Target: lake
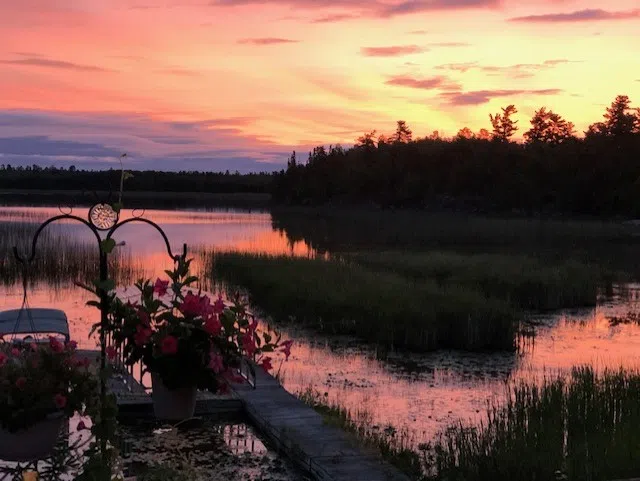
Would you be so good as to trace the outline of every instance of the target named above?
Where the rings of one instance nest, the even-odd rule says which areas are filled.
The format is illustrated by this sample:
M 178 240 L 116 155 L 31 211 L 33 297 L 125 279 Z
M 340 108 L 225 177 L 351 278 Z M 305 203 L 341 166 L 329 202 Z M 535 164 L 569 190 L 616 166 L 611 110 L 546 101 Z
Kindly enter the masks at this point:
M 474 353 L 444 350 L 422 355 L 393 352 L 382 356 L 375 350 L 351 339 L 322 336 L 297 328 L 284 328 L 284 334 L 295 341 L 293 353 L 288 362 L 275 366 L 288 390 L 293 393 L 311 388 L 346 407 L 382 428 L 390 424 L 417 442 L 429 441 L 437 432 L 456 420 L 477 419 L 484 411 L 489 400 L 504 396 L 506 381 L 539 378 L 586 362 L 598 366 L 638 366 L 640 358 L 640 327 L 634 324 L 611 325 L 609 318 L 637 311 L 640 287 L 633 285 L 618 286 L 610 297 L 601 299 L 595 308 L 561 312 L 530 317 L 535 324 L 536 337 L 524 340 L 520 352 Z M 270 212 L 226 209 L 206 210 L 148 210 L 143 214 L 163 227 L 176 253 L 186 241 L 193 251 L 200 249 L 230 250 L 304 256 L 314 256 L 314 250 L 304 241 L 274 226 Z M 91 296 L 69 282 L 58 285 L 39 282 L 27 293 L 30 307 L 52 307 L 63 309 L 69 317 L 72 336 L 84 348 L 93 348 L 96 342 L 87 338 L 90 326 L 99 319 L 96 310 L 83 305 Z M 148 226 L 133 223 L 120 229 L 114 237 L 127 244 L 120 248 L 147 276 L 161 275 L 171 264 L 160 236 Z M 59 213 L 58 209 L 45 207 L 0 207 L 0 223 L 8 227 L 38 222 Z M 0 287 L 0 310 L 21 307 L 22 289 L 20 282 Z M 78 224 L 66 223 L 51 226 L 55 234 L 88 242 L 92 239 L 87 228 Z M 87 209 L 76 209 L 73 213 L 86 217 Z

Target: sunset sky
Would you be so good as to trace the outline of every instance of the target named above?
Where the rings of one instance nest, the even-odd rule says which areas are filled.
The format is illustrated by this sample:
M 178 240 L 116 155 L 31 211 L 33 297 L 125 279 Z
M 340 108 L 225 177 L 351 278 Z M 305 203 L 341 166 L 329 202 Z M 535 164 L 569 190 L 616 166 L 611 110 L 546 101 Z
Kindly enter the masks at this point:
M 117 164 L 117 154 L 127 151 L 129 168 L 261 171 L 280 169 L 293 148 L 304 154 L 315 144 L 350 144 L 364 131 L 392 132 L 396 120 L 405 119 L 418 137 L 436 130 L 449 137 L 466 125 L 475 131 L 489 127 L 488 115 L 513 102 L 518 108 L 522 134 L 534 109 L 546 105 L 575 123 L 579 132 L 598 119 L 617 93 L 629 94 L 634 106 L 640 105 L 640 0 L 287 0 L 0 0 L 0 163 L 51 165 L 102 168 Z

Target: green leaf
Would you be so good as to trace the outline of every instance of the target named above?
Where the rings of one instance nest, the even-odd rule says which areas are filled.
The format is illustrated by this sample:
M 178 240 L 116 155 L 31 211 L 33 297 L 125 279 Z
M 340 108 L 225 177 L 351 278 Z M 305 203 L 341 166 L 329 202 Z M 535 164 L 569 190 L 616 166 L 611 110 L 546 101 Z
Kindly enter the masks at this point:
M 117 202 L 112 204 L 112 208 L 116 213 L 120 213 L 123 207 L 123 205 L 121 202 Z
M 108 279 L 104 281 L 94 281 L 95 286 L 99 289 L 101 289 L 106 292 L 109 292 L 115 289 L 115 283 L 113 279 Z
M 133 173 L 129 171 L 125 171 L 123 175 L 123 179 L 126 180 L 134 177 Z
M 116 245 L 115 239 L 109 238 L 107 239 L 102 240 L 100 244 L 102 252 L 106 254 L 108 254 L 112 252 Z

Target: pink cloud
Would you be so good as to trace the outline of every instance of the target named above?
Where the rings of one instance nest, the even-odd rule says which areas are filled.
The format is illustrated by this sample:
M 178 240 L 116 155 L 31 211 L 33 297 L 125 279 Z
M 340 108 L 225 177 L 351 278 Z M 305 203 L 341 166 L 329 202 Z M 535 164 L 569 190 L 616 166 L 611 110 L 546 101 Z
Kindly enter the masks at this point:
M 268 45 L 285 44 L 297 43 L 300 41 L 291 39 L 270 37 L 264 38 L 252 38 L 242 39 L 237 42 L 240 44 L 248 44 L 264 46 Z
M 499 97 L 508 97 L 526 94 L 529 95 L 554 95 L 564 92 L 560 89 L 501 89 L 496 90 L 483 90 L 463 92 L 445 92 L 439 95 L 451 105 L 460 106 L 480 105 L 489 102 L 491 99 Z
M 109 70 L 100 67 L 75 63 L 66 61 L 49 59 L 39 56 L 37 57 L 31 57 L 12 60 L 0 60 L 0 63 L 8 65 L 13 65 L 37 67 L 71 70 L 81 71 L 104 72 Z
M 422 47 L 415 45 L 406 45 L 402 46 L 373 47 L 364 47 L 360 50 L 362 55 L 372 57 L 394 57 L 407 55 L 421 53 L 425 51 Z
M 387 85 L 404 87 L 416 89 L 422 89 L 429 90 L 438 88 L 455 89 L 461 88 L 460 86 L 444 76 L 439 76 L 423 79 L 418 79 L 411 77 L 400 76 L 389 79 L 386 83 Z
M 535 15 L 524 16 L 512 18 L 508 21 L 514 22 L 541 23 L 583 22 L 613 20 L 624 20 L 638 18 L 640 17 L 640 9 L 629 10 L 625 11 L 610 11 L 599 9 L 585 9 L 577 11 L 565 13 L 558 13 Z
M 354 15 L 348 14 L 331 14 L 333 15 L 328 15 L 314 19 L 313 19 L 311 23 L 321 24 L 324 23 L 334 23 L 353 19 L 358 18 Z

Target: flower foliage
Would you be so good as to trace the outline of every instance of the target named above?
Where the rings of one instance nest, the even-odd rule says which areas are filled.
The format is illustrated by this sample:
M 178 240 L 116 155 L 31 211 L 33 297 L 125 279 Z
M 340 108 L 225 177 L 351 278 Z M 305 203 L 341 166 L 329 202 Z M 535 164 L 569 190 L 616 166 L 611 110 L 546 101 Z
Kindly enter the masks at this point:
M 125 364 L 132 365 L 141 361 L 146 371 L 158 374 L 167 388 L 172 389 L 191 386 L 216 392 L 226 387 L 226 381 L 239 379 L 234 373 L 244 355 L 257 362 L 265 369 L 271 368 L 271 359 L 265 353 L 274 353 L 278 350 L 288 357 L 291 341 L 280 343 L 280 336 L 258 330 L 258 321 L 246 309 L 237 296 L 229 307 L 220 297 L 214 301 L 193 287 L 198 279 L 189 274 L 190 260 L 178 257 L 173 271 L 166 271 L 169 280 L 139 280 L 135 285 L 140 297 L 134 301 L 121 299 L 113 291 L 110 295 L 109 323 L 106 329 L 112 336 L 115 346 L 109 346 L 108 353 L 123 352 Z
M 11 432 L 26 429 L 43 420 L 52 413 L 62 412 L 69 417 L 77 412 L 83 414 L 95 407 L 97 400 L 97 379 L 91 361 L 77 356 L 75 342 L 71 341 L 65 344 L 53 336 L 47 342 L 15 343 L 0 341 L 0 426 Z

